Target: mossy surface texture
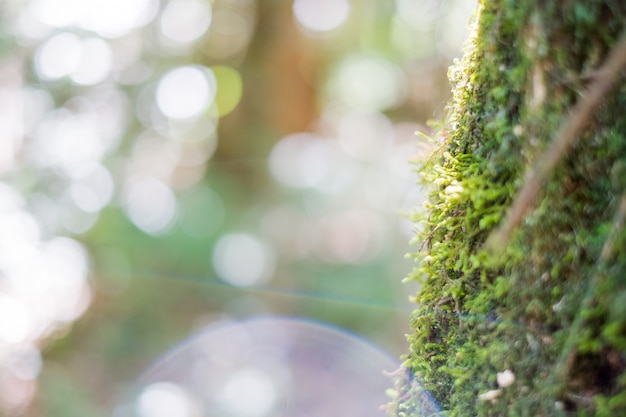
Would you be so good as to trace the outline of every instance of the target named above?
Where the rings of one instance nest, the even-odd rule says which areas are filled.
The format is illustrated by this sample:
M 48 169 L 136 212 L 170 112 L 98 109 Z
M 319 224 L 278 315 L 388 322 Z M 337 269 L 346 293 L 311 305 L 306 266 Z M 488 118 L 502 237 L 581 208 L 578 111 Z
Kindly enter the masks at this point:
M 420 263 L 410 279 L 419 280 L 423 286 L 416 298 L 417 308 L 411 318 L 410 350 L 405 364 L 421 385 L 407 384 L 398 392 L 393 414 L 404 416 L 430 415 L 420 404 L 419 389 L 427 389 L 440 406 L 442 416 L 626 416 L 626 239 L 620 202 L 626 193 L 626 86 L 623 77 L 619 79 L 567 153 L 556 166 L 535 197 L 534 204 L 499 253 L 485 251 L 485 241 L 500 223 L 537 159 L 550 144 L 570 110 L 579 100 L 616 43 L 626 24 L 626 2 L 582 0 L 482 0 L 473 23 L 473 35 L 466 47 L 464 58 L 449 71 L 454 93 L 442 133 L 442 146 L 420 172 L 432 191 L 423 216 L 422 247 L 416 257 Z M 498 382 L 498 373 L 509 377 Z

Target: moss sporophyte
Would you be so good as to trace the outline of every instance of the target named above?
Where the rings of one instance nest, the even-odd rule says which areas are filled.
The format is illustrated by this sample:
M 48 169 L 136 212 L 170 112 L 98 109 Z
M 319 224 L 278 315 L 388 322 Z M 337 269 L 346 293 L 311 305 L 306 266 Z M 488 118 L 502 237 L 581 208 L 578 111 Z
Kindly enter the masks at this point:
M 415 299 L 417 307 L 411 317 L 410 350 L 403 363 L 412 378 L 397 384 L 390 415 L 405 416 L 560 416 L 581 415 L 608 416 L 626 415 L 626 243 L 626 168 L 626 122 L 621 109 L 626 108 L 626 84 L 621 74 L 626 61 L 626 3 L 621 1 L 549 0 L 497 0 L 480 2 L 463 57 L 449 71 L 454 93 L 448 107 L 441 147 L 420 170 L 422 180 L 432 191 L 419 220 L 421 233 L 417 267 L 409 278 L 423 285 Z M 441 412 L 423 408 L 424 392 L 429 392 L 441 408 Z

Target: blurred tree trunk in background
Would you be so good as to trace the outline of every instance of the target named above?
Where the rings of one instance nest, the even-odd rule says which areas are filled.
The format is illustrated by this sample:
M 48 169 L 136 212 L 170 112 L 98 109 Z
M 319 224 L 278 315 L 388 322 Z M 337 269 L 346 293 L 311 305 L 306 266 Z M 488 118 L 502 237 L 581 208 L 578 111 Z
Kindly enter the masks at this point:
M 218 151 L 217 159 L 226 161 L 252 154 L 264 155 L 268 152 L 266 148 L 284 135 L 310 129 L 313 122 L 318 116 L 315 73 L 316 66 L 314 49 L 306 45 L 307 41 L 297 27 L 292 14 L 291 2 L 257 2 L 257 20 L 248 53 L 241 66 L 245 92 L 243 100 L 235 111 L 221 122 L 220 133 L 224 138 Z M 250 139 L 251 133 L 257 136 Z M 251 144 L 256 148 L 250 149 Z
M 421 172 L 433 189 L 427 207 L 420 265 L 411 277 L 424 283 L 411 322 L 414 331 L 406 364 L 417 381 L 400 387 L 394 410 L 397 415 L 430 415 L 423 410 L 421 388 L 428 390 L 449 416 L 505 416 L 626 415 L 626 121 L 626 87 L 621 72 L 625 59 L 626 2 L 619 0 L 592 1 L 584 0 L 494 0 L 481 2 L 464 58 L 449 73 L 455 89 L 442 134 L 444 145 Z

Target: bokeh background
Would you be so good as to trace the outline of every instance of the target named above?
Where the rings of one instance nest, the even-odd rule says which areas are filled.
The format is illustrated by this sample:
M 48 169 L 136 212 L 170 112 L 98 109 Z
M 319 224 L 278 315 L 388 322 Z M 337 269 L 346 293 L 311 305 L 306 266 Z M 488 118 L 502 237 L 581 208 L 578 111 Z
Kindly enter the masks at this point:
M 398 357 L 408 348 L 404 338 L 416 283 L 401 283 L 413 266 L 406 254 L 418 249 L 409 245 L 415 228 L 404 215 L 420 205 L 425 195 L 411 164 L 427 158 L 435 144 L 415 132 L 432 133 L 427 121 L 440 119 L 450 90 L 446 70 L 460 54 L 475 1 L 461 0 L 1 0 L 0 14 L 0 416 L 109 416 L 140 374 L 165 352 L 207 325 L 229 319 L 274 314 L 312 318 L 353 331 Z

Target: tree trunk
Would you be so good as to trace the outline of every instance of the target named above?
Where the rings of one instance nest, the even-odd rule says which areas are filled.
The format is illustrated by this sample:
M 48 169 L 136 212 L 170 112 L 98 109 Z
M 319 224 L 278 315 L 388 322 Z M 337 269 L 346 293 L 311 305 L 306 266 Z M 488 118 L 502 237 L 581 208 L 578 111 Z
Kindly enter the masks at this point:
M 622 0 L 481 0 L 464 58 L 450 72 L 454 94 L 442 134 L 443 145 L 421 171 L 432 190 L 423 221 L 423 247 L 417 257 L 421 260 L 412 277 L 424 284 L 416 298 L 418 306 L 410 321 L 416 332 L 409 336 L 411 347 L 405 364 L 415 378 L 399 385 L 393 409 L 396 415 L 416 416 L 431 415 L 422 390 L 427 390 L 448 416 L 568 416 L 573 415 L 626 416 L 626 124 L 626 85 L 620 73 L 626 57 L 624 30 L 626 26 L 626 3 Z

